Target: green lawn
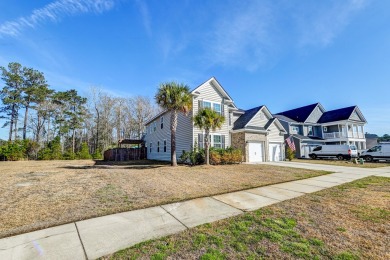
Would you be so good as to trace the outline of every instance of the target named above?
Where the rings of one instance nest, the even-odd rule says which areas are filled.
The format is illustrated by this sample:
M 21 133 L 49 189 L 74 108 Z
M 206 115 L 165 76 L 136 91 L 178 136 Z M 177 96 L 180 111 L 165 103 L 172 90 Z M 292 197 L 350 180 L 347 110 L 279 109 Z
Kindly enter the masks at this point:
M 390 178 L 378 177 L 370 177 L 358 181 L 279 203 L 259 210 L 210 224 L 203 225 L 172 236 L 139 244 L 103 259 L 242 259 L 385 259 L 389 257 L 390 233 Z

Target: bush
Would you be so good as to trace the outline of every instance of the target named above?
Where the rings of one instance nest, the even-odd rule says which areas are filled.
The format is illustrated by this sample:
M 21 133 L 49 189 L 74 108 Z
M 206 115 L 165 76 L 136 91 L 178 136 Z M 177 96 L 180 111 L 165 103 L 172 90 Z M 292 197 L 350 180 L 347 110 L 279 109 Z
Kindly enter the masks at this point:
M 92 156 L 90 155 L 88 146 L 86 142 L 85 142 L 81 144 L 83 145 L 82 146 L 80 152 L 79 152 L 77 157 L 79 158 L 77 159 L 92 159 Z
M 96 152 L 92 154 L 92 159 L 96 159 L 98 160 L 103 159 L 102 150 L 101 152 L 100 148 L 99 148 L 94 151 Z
M 222 149 L 214 148 L 210 148 L 210 163 L 214 165 L 223 164 L 230 164 L 241 163 L 242 161 L 242 154 L 241 150 L 228 147 L 230 148 Z
M 38 151 L 38 159 L 41 160 L 58 160 L 63 159 L 63 158 L 61 150 L 61 145 L 60 138 L 57 136 L 51 141 L 47 144 L 46 143 L 45 147 Z
M 287 147 L 286 152 L 286 158 L 290 161 L 292 161 L 295 157 L 295 151 L 294 151 L 289 147 Z
M 76 154 L 70 150 L 66 151 L 63 155 L 63 159 L 68 160 L 75 160 L 76 158 Z
M 180 159 L 180 162 L 183 163 L 191 165 L 191 166 L 203 164 L 205 161 L 205 153 L 204 149 L 200 149 L 199 151 L 195 145 L 195 148 L 192 148 L 192 150 L 188 152 L 184 150 L 183 149 L 182 154 L 179 159 Z
M 4 160 L 11 161 L 15 161 L 23 159 L 27 157 L 26 155 L 26 151 L 25 142 L 18 140 L 14 141 L 11 141 L 6 143 L 2 146 L 0 148 L 0 158 L 1 156 Z

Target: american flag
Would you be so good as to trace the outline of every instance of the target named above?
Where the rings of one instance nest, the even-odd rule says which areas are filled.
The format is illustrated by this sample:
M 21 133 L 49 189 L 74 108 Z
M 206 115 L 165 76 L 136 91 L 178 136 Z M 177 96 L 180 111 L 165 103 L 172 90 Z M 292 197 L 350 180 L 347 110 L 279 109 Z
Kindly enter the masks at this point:
M 295 151 L 296 149 L 293 139 L 293 137 L 291 136 L 287 138 L 286 141 L 288 145 L 292 151 Z

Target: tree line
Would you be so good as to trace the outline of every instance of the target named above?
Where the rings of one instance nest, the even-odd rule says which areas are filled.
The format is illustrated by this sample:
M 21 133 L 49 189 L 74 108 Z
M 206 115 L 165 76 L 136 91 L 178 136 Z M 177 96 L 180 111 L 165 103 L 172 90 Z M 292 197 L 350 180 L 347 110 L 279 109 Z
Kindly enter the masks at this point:
M 73 159 L 77 158 L 86 159 L 90 157 L 101 158 L 103 150 L 116 146 L 118 139 L 140 139 L 144 131 L 144 123 L 157 113 L 158 109 L 148 97 L 141 96 L 129 97 L 116 97 L 96 87 L 91 87 L 88 97 L 81 96 L 76 89 L 58 91 L 52 89 L 45 78 L 44 73 L 32 68 L 26 67 L 16 62 L 10 62 L 7 67 L 0 67 L 3 84 L 0 93 L 0 125 L 8 131 L 8 140 L 2 140 L 0 144 L 0 155 L 3 159 L 14 160 L 26 158 L 33 159 Z

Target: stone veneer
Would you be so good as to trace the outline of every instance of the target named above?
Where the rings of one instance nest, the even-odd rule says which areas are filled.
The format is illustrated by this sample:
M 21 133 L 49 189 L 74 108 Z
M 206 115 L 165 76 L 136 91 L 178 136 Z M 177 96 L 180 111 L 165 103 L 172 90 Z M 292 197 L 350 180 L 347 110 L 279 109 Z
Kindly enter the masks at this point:
M 268 153 L 267 136 L 265 134 L 253 133 L 241 132 L 237 132 L 239 133 L 232 133 L 231 138 L 232 138 L 231 143 L 233 148 L 239 149 L 242 151 L 243 157 L 243 162 L 248 162 L 249 158 L 248 140 L 249 141 L 256 141 L 263 142 L 264 146 L 263 147 L 263 154 L 264 158 L 263 159 L 265 162 L 268 155 Z

